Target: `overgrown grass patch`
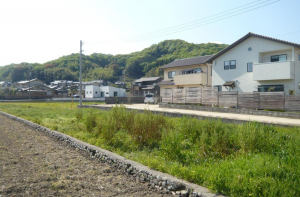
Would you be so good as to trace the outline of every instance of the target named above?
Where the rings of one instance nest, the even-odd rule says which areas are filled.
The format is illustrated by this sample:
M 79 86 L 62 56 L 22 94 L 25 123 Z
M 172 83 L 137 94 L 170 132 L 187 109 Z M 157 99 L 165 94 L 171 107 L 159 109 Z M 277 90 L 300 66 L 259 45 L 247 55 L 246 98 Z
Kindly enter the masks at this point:
M 241 125 L 225 124 L 220 121 L 199 120 L 187 117 L 181 118 L 169 118 L 153 114 L 146 110 L 144 114 L 133 111 L 128 111 L 123 107 L 115 107 L 110 111 L 102 111 L 95 109 L 72 109 L 68 103 L 0 103 L 0 110 L 13 114 L 67 134 L 97 146 L 110 150 L 155 169 L 165 172 L 209 188 L 213 191 L 222 193 L 231 196 L 300 196 L 300 128 L 287 128 L 268 126 L 253 122 Z

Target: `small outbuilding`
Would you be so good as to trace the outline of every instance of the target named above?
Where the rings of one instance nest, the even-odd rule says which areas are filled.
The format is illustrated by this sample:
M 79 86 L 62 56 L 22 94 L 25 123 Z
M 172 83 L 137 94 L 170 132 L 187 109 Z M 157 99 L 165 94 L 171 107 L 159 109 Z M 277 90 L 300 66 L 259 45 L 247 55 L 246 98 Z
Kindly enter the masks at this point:
M 96 98 L 113 97 L 126 97 L 126 90 L 122 88 L 118 88 L 110 86 L 100 86 L 90 85 L 86 85 L 85 90 L 85 98 Z

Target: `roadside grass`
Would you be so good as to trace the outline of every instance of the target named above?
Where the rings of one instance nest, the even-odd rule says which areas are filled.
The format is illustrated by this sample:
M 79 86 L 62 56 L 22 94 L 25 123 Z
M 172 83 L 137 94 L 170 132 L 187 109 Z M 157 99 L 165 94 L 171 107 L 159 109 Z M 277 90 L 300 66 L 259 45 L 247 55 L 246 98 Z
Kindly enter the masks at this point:
M 192 118 L 170 118 L 153 114 L 146 110 L 144 114 L 133 111 L 127 111 L 123 106 L 114 108 L 109 111 L 102 111 L 94 109 L 71 109 L 70 103 L 0 103 L 0 110 L 13 114 L 67 134 L 89 143 L 112 151 L 131 159 L 144 164 L 154 169 L 171 174 L 178 177 L 206 187 L 216 192 L 231 196 L 299 196 L 300 192 L 300 129 L 268 126 L 253 122 L 241 125 L 225 124 L 220 121 L 199 120 Z

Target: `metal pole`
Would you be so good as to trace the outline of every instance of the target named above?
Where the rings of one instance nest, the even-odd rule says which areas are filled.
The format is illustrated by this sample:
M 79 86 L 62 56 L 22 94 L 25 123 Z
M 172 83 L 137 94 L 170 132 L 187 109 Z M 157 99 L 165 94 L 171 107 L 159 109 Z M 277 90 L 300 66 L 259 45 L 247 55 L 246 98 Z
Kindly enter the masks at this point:
M 29 101 L 30 99 L 30 83 L 31 77 L 31 73 L 30 68 L 31 70 L 31 65 L 29 63 L 29 90 L 28 88 L 29 94 Z
M 80 39 L 80 90 L 79 94 L 80 98 L 80 105 L 82 105 L 82 42 Z

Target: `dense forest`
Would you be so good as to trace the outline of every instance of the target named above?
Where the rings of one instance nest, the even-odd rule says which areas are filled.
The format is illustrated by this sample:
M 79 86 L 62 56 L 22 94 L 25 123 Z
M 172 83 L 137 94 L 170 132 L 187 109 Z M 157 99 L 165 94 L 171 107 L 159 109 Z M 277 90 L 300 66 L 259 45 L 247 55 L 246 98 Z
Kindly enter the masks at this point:
M 162 71 L 158 68 L 176 59 L 179 59 L 214 54 L 228 46 L 229 45 L 212 43 L 202 44 L 195 44 L 180 40 L 167 40 L 156 44 L 155 44 L 141 51 L 123 55 L 113 55 L 96 53 L 82 56 L 82 63 L 83 81 L 95 80 L 102 79 L 113 82 L 119 80 L 122 74 L 122 70 L 125 70 L 125 77 L 129 80 L 139 78 L 145 76 L 162 76 Z M 29 73 L 31 73 L 31 78 L 37 78 L 48 84 L 54 80 L 66 80 L 79 81 L 79 54 L 71 54 L 42 64 L 36 63 L 29 64 L 27 63 L 13 64 L 1 67 L 0 68 L 0 81 L 9 81 L 14 82 L 29 79 Z

